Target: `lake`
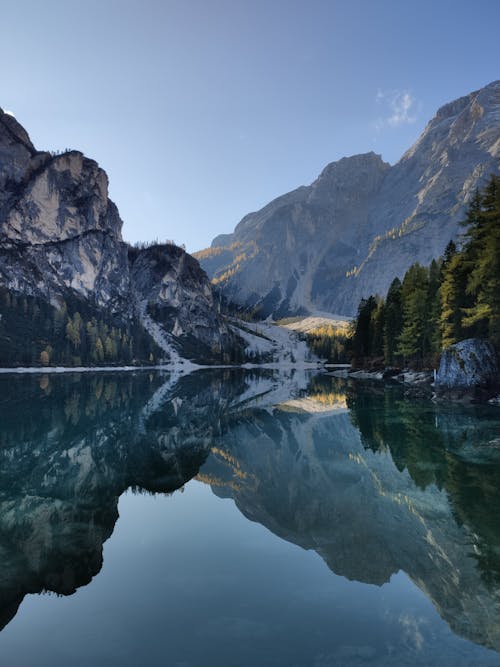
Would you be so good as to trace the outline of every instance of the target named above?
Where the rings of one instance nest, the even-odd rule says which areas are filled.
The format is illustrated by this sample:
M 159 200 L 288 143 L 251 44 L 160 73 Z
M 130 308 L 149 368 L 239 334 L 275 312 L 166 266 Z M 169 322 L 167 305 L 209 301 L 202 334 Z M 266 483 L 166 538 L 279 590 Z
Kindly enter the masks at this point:
M 401 388 L 350 382 L 307 371 L 212 369 L 178 377 L 157 371 L 0 376 L 0 653 L 2 664 L 12 667 L 146 666 L 365 666 L 500 666 L 500 409 L 492 407 L 443 404 L 404 396 Z

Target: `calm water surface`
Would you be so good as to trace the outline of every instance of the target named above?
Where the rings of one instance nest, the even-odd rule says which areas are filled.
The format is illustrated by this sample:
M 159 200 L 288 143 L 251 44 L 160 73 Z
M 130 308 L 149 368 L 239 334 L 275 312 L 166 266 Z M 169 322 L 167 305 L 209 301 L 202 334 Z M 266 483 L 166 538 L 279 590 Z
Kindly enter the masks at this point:
M 266 665 L 309 666 L 500 665 L 500 412 L 495 408 L 439 406 L 424 400 L 403 398 L 400 389 L 350 385 L 326 376 L 235 371 L 203 371 L 176 379 L 159 373 L 0 377 L 0 664 L 12 666 L 209 666 Z

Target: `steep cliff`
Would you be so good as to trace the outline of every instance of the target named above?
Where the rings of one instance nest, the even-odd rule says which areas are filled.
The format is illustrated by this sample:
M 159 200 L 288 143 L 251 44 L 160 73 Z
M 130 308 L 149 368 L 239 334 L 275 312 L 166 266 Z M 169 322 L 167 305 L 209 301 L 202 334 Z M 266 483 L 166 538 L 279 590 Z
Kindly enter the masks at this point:
M 172 357 L 178 354 L 177 349 L 186 357 L 197 360 L 220 358 L 227 362 L 239 344 L 237 337 L 232 333 L 221 316 L 219 302 L 205 273 L 194 258 L 175 245 L 155 245 L 141 250 L 129 248 L 130 272 L 136 312 L 146 330 L 150 333 L 160 347 Z
M 215 304 L 210 283 L 196 261 L 179 248 L 166 245 L 142 250 L 130 249 L 121 236 L 122 223 L 116 206 L 108 197 L 108 177 L 98 164 L 77 151 L 54 154 L 36 151 L 25 131 L 14 118 L 0 111 L 0 365 L 61 363 L 65 364 L 148 361 L 180 361 L 182 355 L 202 361 L 229 361 L 233 352 L 241 347 L 236 337 L 229 332 Z
M 372 153 L 345 158 L 327 166 L 315 182 L 278 198 L 259 211 L 245 216 L 233 233 L 215 238 L 211 247 L 196 254 L 202 266 L 229 298 L 248 307 L 257 307 L 263 315 L 280 315 L 321 311 L 353 316 L 361 297 L 377 292 L 384 294 L 394 277 L 401 276 L 413 262 L 428 263 L 442 253 L 449 240 L 458 238 L 465 209 L 476 188 L 484 184 L 489 175 L 500 171 L 500 80 L 442 107 L 428 125 L 419 139 L 395 166 L 390 166 Z

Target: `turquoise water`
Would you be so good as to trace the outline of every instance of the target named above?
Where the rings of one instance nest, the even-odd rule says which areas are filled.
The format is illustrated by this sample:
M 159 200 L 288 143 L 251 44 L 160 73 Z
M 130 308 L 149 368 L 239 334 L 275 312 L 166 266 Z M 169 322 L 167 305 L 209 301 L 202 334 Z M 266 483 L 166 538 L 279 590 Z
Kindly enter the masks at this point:
M 341 665 L 500 665 L 500 412 L 494 408 L 435 405 L 431 401 L 405 399 L 398 389 L 352 385 L 324 376 L 220 371 L 201 371 L 179 379 L 156 373 L 0 377 L 0 657 L 6 666 L 127 665 L 293 665 L 321 667 Z

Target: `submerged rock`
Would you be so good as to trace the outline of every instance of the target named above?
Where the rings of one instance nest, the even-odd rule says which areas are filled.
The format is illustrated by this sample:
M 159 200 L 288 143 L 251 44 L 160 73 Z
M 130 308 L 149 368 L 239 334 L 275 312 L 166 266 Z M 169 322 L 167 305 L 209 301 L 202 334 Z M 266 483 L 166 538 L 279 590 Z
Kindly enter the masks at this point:
M 465 400 L 487 398 L 493 393 L 494 388 L 498 386 L 499 378 L 499 369 L 497 356 L 493 345 L 486 340 L 478 339 L 466 339 L 444 350 L 441 357 L 440 364 L 435 383 L 436 395 Z

